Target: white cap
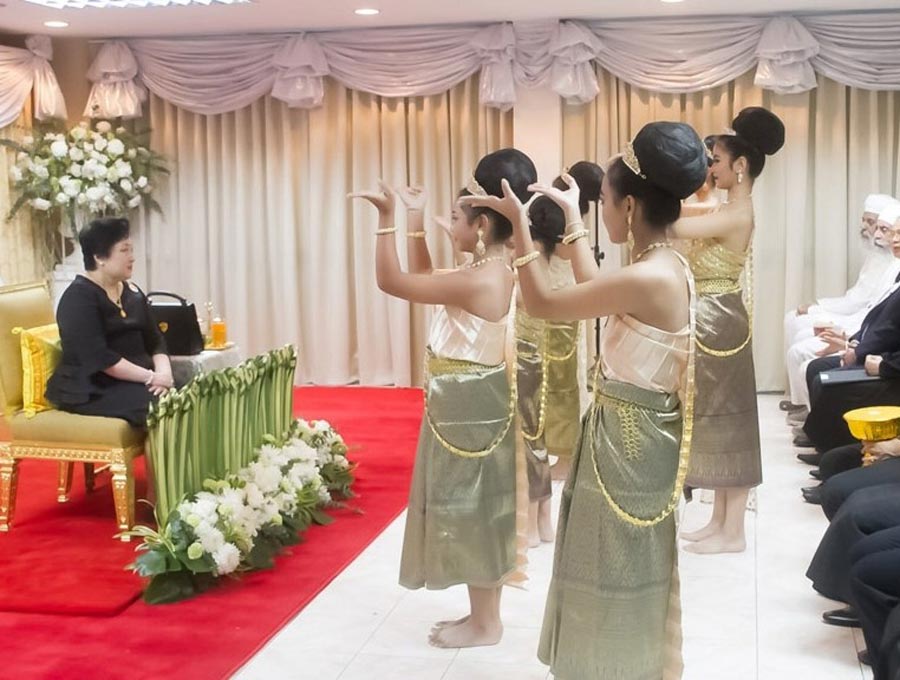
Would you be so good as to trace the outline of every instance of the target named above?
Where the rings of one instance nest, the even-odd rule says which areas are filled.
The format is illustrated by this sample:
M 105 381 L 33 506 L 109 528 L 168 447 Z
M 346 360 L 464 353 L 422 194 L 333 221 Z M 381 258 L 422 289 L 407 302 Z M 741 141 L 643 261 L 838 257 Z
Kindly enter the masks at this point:
M 900 219 L 900 201 L 895 200 L 880 211 L 877 218 L 878 222 L 883 222 L 892 226 Z
M 871 194 L 865 199 L 864 208 L 864 212 L 878 214 L 891 203 L 897 199 L 885 194 Z

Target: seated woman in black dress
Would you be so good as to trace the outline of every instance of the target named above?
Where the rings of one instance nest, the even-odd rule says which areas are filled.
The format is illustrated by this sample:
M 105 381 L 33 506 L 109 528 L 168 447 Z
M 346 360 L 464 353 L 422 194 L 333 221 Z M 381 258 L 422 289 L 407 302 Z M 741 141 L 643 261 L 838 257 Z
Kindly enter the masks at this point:
M 96 219 L 78 234 L 87 273 L 77 276 L 60 299 L 57 316 L 62 348 L 62 360 L 48 383 L 46 397 L 61 410 L 86 415 L 122 418 L 138 428 L 145 425 L 151 401 L 173 386 L 172 373 L 163 338 L 151 316 L 147 299 L 137 286 L 129 282 L 134 262 L 133 247 L 128 220 L 121 218 Z

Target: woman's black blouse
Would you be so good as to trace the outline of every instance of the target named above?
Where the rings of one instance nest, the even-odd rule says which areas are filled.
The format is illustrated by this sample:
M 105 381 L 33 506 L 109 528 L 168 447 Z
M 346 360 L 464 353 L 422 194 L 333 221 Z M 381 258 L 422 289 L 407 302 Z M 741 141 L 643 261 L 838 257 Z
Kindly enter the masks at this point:
M 150 313 L 148 300 L 136 285 L 125 282 L 120 303 L 125 312 L 124 318 L 118 306 L 111 301 L 103 288 L 86 277 L 79 274 L 62 295 L 57 310 L 57 316 L 62 348 L 62 360 L 48 382 L 46 396 L 55 405 L 74 405 L 83 404 L 121 382 L 102 372 L 123 358 L 147 369 L 153 369 L 152 355 L 166 352 L 165 342 Z

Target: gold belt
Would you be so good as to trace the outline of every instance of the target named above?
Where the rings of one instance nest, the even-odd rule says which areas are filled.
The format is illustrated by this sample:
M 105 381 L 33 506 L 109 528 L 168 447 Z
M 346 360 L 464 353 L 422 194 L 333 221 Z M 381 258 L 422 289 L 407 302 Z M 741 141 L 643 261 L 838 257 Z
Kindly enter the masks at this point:
M 725 278 L 717 278 L 713 279 L 700 279 L 696 281 L 696 289 L 699 294 L 724 294 L 741 292 L 741 286 L 737 280 Z

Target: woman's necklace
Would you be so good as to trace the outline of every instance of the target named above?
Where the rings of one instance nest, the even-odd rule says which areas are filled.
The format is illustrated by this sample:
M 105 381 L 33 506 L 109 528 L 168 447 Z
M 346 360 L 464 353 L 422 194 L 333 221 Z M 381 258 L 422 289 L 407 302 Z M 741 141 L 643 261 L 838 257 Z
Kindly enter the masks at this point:
M 121 294 L 117 299 L 113 301 L 113 302 L 119 310 L 119 313 L 122 318 L 127 318 L 127 314 L 122 304 L 121 299 Z
M 489 262 L 494 261 L 504 261 L 507 259 L 503 256 L 492 256 L 473 262 L 466 267 L 469 269 L 474 269 L 479 267 Z
M 671 248 L 672 244 L 667 241 L 661 241 L 652 243 L 633 258 L 633 262 L 637 262 L 641 260 L 646 254 L 653 250 L 661 248 Z

